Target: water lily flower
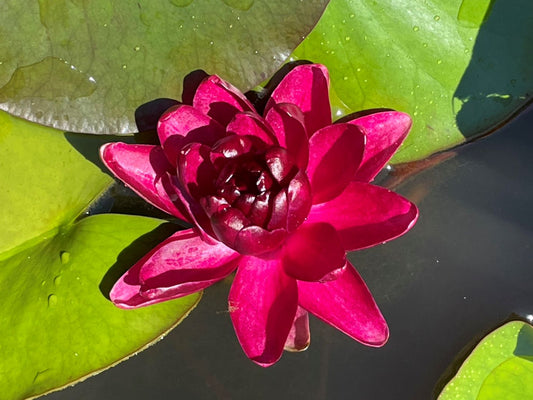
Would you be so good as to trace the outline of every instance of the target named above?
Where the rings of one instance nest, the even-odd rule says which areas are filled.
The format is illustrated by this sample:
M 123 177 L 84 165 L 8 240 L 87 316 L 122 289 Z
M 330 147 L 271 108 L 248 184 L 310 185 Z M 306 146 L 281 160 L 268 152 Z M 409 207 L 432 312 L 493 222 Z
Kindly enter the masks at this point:
M 414 204 L 387 189 L 369 184 L 388 161 L 408 133 L 412 121 L 407 114 L 394 111 L 368 112 L 350 120 L 332 123 L 328 93 L 329 78 L 327 69 L 322 64 L 299 65 L 288 73 L 272 93 L 261 116 L 239 90 L 217 76 L 209 76 L 199 84 L 191 105 L 181 104 L 168 110 L 158 121 L 158 134 L 161 145 L 110 143 L 101 148 L 102 161 L 115 175 L 147 201 L 162 210 L 191 224 L 192 228 L 175 233 L 148 253 L 121 277 L 111 290 L 110 298 L 118 307 L 129 309 L 157 303 L 197 292 L 237 271 L 229 293 L 229 311 L 238 340 L 247 356 L 261 366 L 270 366 L 279 359 L 284 349 L 298 351 L 309 345 L 309 312 L 362 343 L 371 346 L 381 346 L 388 340 L 388 327 L 367 286 L 346 257 L 346 252 L 370 247 L 400 236 L 414 225 L 419 212 Z

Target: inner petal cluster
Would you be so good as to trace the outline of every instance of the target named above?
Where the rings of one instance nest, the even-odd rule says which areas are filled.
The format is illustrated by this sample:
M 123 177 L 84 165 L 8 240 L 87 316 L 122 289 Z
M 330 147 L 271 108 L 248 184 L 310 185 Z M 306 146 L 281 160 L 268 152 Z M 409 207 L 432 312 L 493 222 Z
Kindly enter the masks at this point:
M 308 179 L 304 172 L 300 170 L 287 150 L 277 145 L 268 145 L 256 136 L 232 134 L 218 141 L 211 147 L 195 143 L 190 144 L 182 150 L 178 163 L 178 177 L 208 218 L 210 225 L 206 231 L 211 230 L 216 238 L 231 247 L 247 254 L 258 254 L 273 250 L 281 245 L 287 234 L 299 226 L 308 214 L 310 207 L 310 193 Z

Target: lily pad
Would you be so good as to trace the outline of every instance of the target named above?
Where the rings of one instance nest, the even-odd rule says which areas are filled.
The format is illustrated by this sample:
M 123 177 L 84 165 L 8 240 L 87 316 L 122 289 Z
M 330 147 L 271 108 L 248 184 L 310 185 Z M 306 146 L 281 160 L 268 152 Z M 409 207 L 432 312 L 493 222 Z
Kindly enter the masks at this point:
M 3 312 L 0 317 L 0 383 L 3 399 L 23 399 L 59 388 L 98 372 L 140 350 L 159 338 L 180 322 L 198 302 L 201 296 L 197 294 L 156 306 L 133 311 L 117 309 L 105 296 L 116 277 L 159 241 L 163 232 L 145 239 L 137 239 L 161 226 L 162 221 L 143 217 L 102 214 L 83 219 L 78 223 L 64 228 L 58 233 L 0 262 L 0 289 Z M 169 235 L 169 226 L 162 229 Z
M 32 239 L 56 233 L 60 226 L 70 223 L 87 208 L 89 204 L 107 188 L 113 180 L 78 152 L 70 143 L 67 135 L 59 131 L 22 120 L 0 111 L 0 188 L 0 199 L 2 206 L 0 213 L 0 260 L 8 256 L 10 250 L 18 250 L 26 243 L 31 244 Z
M 410 113 L 414 122 L 412 132 L 394 158 L 394 163 L 422 159 L 437 151 L 445 149 L 489 132 L 513 115 L 531 100 L 533 89 L 533 54 L 530 50 L 533 33 L 533 3 L 529 0 L 506 1 L 490 0 L 436 0 L 431 2 L 415 0 L 332 0 L 319 23 L 293 54 L 293 59 L 305 59 L 325 64 L 331 73 L 332 96 L 337 116 L 364 109 L 383 107 L 391 108 Z
M 0 211 L 0 300 L 3 309 L 0 318 L 0 384 L 3 398 L 10 400 L 28 398 L 74 382 L 105 368 L 138 351 L 161 336 L 183 319 L 199 300 L 197 295 L 159 306 L 133 312 L 116 309 L 106 297 L 113 282 L 144 253 L 176 229 L 163 221 L 135 216 L 99 215 L 75 221 L 98 195 L 110 185 L 112 179 L 76 150 L 72 143 L 80 146 L 101 138 L 93 136 L 84 139 L 25 121 L 0 111 L 0 200 L 3 206 Z
M 66 0 L 55 1 L 7 0 L 0 5 L 0 108 L 24 118 L 60 129 L 88 133 L 118 133 L 135 132 L 134 110 L 144 103 L 159 98 L 180 98 L 184 77 L 196 69 L 202 69 L 212 74 L 218 74 L 243 89 L 251 88 L 272 74 L 317 22 L 328 0 L 318 0 L 285 2 L 280 0 L 142 0 L 125 2 Z
M 460 399 L 465 400 L 488 400 L 497 399 L 520 400 L 533 398 L 533 327 L 523 322 L 513 321 L 497 329 L 482 340 L 463 364 L 456 375 L 443 390 L 438 400 Z

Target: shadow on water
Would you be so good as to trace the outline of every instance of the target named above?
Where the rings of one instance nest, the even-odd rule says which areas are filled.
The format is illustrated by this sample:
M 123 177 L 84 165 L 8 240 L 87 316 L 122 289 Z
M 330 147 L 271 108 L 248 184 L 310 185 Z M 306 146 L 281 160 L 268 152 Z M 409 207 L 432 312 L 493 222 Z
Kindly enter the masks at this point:
M 487 133 L 497 127 L 501 122 L 509 119 L 530 101 L 533 94 L 533 54 L 531 43 L 533 39 L 533 2 L 529 0 L 493 0 L 481 26 L 473 49 L 471 61 L 464 74 L 454 95 L 454 103 L 457 114 L 456 119 L 459 129 L 466 138 L 473 138 Z M 458 15 L 459 23 L 466 27 L 477 28 L 476 23 L 481 23 L 461 14 L 461 9 Z M 474 15 L 476 10 L 469 10 Z M 463 4 L 469 1 L 464 0 Z

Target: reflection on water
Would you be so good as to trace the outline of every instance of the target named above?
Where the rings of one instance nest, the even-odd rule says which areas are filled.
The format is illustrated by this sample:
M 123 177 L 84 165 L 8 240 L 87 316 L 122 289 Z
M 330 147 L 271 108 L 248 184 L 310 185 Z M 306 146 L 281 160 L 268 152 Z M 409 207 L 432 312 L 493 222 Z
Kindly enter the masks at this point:
M 500 132 L 470 145 L 457 149 L 456 156 L 407 180 L 397 190 L 408 197 L 417 199 L 422 214 L 415 228 L 406 235 L 383 246 L 350 254 L 349 258 L 363 275 L 389 323 L 391 334 L 390 342 L 382 349 L 366 348 L 316 319 L 311 320 L 311 347 L 301 354 L 286 353 L 278 364 L 268 369 L 257 367 L 245 357 L 234 335 L 227 309 L 226 298 L 231 283 L 227 280 L 206 290 L 204 299 L 193 313 L 176 329 L 158 344 L 118 366 L 77 386 L 47 396 L 46 400 L 95 399 L 195 398 L 208 399 L 371 399 L 375 400 L 431 399 L 437 384 L 457 355 L 515 313 L 525 318 L 533 313 L 531 290 L 533 271 L 531 267 L 533 216 L 530 211 L 533 138 L 533 108 Z

